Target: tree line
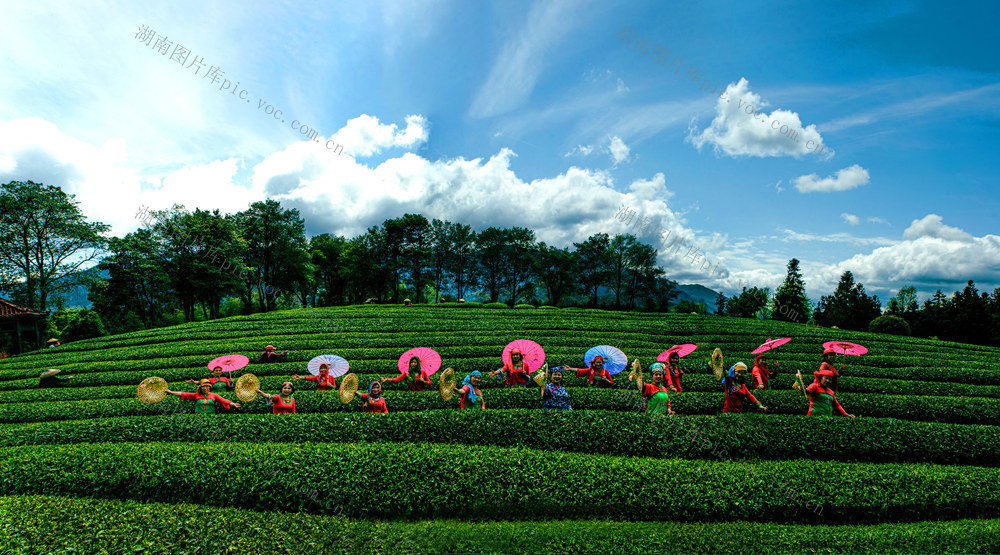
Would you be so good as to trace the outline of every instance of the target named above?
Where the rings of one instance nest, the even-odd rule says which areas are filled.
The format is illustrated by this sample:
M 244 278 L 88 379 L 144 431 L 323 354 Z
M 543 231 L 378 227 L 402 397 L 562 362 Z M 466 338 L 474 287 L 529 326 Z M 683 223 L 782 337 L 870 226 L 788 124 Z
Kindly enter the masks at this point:
M 521 227 L 474 229 L 469 225 L 409 214 L 387 220 L 352 238 L 325 233 L 306 239 L 305 222 L 298 212 L 272 200 L 252 203 L 246 210 L 233 214 L 174 206 L 166 210 L 140 209 L 136 217 L 144 226 L 122 237 L 108 237 L 108 225 L 88 221 L 74 197 L 53 186 L 16 181 L 0 186 L 0 291 L 17 303 L 38 311 L 60 304 L 71 289 L 85 286 L 93 307 L 78 330 L 89 333 L 118 333 L 191 321 L 280 309 L 356 304 L 474 300 L 520 304 L 596 307 L 621 310 L 709 312 L 703 304 L 685 300 L 677 303 L 678 287 L 656 263 L 658 251 L 630 234 L 596 234 L 565 248 L 537 241 L 534 230 Z M 972 283 L 949 299 L 939 292 L 920 307 L 913 288 L 903 288 L 882 314 L 881 303 L 846 271 L 835 292 L 811 306 L 796 258 L 790 261 L 785 279 L 772 296 L 768 288 L 751 287 L 730 298 L 718 294 L 715 315 L 765 318 L 867 331 L 879 319 L 879 330 L 995 345 L 1000 319 L 1000 290 L 979 294 Z

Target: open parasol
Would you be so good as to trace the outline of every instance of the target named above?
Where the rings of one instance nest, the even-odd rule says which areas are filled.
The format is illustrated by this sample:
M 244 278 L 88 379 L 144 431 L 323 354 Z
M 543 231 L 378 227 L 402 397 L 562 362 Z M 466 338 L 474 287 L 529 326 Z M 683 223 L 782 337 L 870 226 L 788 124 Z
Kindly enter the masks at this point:
M 316 356 L 307 363 L 307 370 L 314 376 L 318 376 L 320 372 L 319 369 L 322 364 L 327 364 L 330 376 L 336 378 L 341 376 L 347 373 L 349 369 L 349 364 L 347 360 L 340 356 L 329 354 Z
M 849 342 L 833 341 L 825 343 L 822 345 L 824 349 L 832 349 L 839 354 L 859 356 L 867 353 L 868 349 L 861 345 Z
M 514 349 L 520 350 L 524 361 L 528 366 L 529 372 L 533 372 L 543 366 L 545 359 L 545 353 L 542 347 L 537 343 L 533 341 L 525 339 L 519 339 L 511 342 L 502 350 L 502 359 L 505 365 L 510 363 L 510 352 Z
M 398 368 L 401 374 L 407 373 L 410 359 L 414 356 L 420 358 L 420 369 L 425 375 L 429 376 L 437 372 L 440 368 L 442 360 L 440 355 L 433 349 L 425 347 L 417 347 L 404 352 L 400 357 L 398 361 Z
M 659 354 L 656 360 L 660 362 L 668 362 L 669 355 L 674 352 L 677 352 L 679 357 L 683 358 L 685 356 L 693 352 L 697 349 L 697 345 L 693 344 L 682 344 L 678 345 L 675 345 Z
M 339 390 L 340 401 L 344 404 L 350 403 L 353 399 L 358 388 L 358 378 L 356 374 L 350 373 L 345 376 L 341 383 Z
M 757 348 L 750 353 L 752 354 L 758 354 L 775 348 L 789 342 L 792 338 L 783 338 L 781 339 L 769 339 Z
M 249 358 L 246 356 L 238 354 L 231 354 L 218 357 L 209 362 L 207 366 L 210 371 L 217 367 L 221 367 L 223 372 L 229 372 L 243 368 L 249 364 Z
M 141 382 L 137 389 L 138 398 L 143 402 L 149 404 L 157 403 L 161 401 L 165 398 L 168 387 L 168 383 L 163 378 L 155 377 L 148 377 Z
M 585 365 L 589 367 L 593 359 L 598 356 L 603 357 L 603 367 L 607 370 L 610 375 L 615 375 L 620 372 L 627 366 L 628 362 L 627 356 L 621 350 L 611 346 L 605 345 L 598 345 L 588 350 L 585 354 Z
M 250 402 L 257 396 L 256 392 L 260 389 L 260 381 L 254 374 L 244 374 L 237 380 L 234 388 L 237 396 L 242 402 Z
M 457 385 L 457 381 L 454 370 L 451 367 L 444 370 L 439 382 L 439 389 L 443 400 L 450 401 L 454 394 L 453 386 Z

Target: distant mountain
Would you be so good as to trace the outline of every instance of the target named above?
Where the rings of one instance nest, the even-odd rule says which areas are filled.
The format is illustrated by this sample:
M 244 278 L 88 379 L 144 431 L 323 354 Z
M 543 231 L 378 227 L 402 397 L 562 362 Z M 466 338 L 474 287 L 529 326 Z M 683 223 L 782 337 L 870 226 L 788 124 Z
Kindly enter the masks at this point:
M 696 302 L 700 302 L 706 304 L 706 311 L 710 313 L 714 313 L 716 308 L 716 300 L 719 293 L 715 291 L 699 284 L 683 284 L 677 286 L 680 293 L 675 302 L 683 300 L 690 300 Z

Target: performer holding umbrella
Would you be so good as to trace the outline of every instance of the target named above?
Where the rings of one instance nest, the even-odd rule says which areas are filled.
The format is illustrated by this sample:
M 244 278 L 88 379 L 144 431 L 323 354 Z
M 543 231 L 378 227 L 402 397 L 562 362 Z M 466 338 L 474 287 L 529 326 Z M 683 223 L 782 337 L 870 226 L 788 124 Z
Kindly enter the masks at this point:
M 769 389 L 769 378 L 777 373 L 778 367 L 778 361 L 773 364 L 773 370 L 769 370 L 766 356 L 766 352 L 777 347 L 789 342 L 791 338 L 774 339 L 769 339 L 750 353 L 757 355 L 752 372 L 755 389 Z
M 407 351 L 400 356 L 397 365 L 401 375 L 391 379 L 387 379 L 383 376 L 380 377 L 382 382 L 396 383 L 405 380 L 408 391 L 424 391 L 426 387 L 432 386 L 430 376 L 439 370 L 441 363 L 441 356 L 431 348 L 419 347 Z
M 236 370 L 243 368 L 249 364 L 249 358 L 243 355 L 235 354 L 231 354 L 215 358 L 206 365 L 212 372 L 212 377 L 207 379 L 210 384 L 212 392 L 218 394 L 228 391 L 233 391 L 234 385 L 229 377 L 223 376 L 224 373 L 230 373 Z M 195 386 L 201 382 L 189 379 L 184 382 Z
M 520 339 L 509 343 L 502 352 L 503 367 L 488 373 L 491 377 L 504 372 L 506 386 L 511 388 L 521 386 L 528 387 L 530 383 L 529 375 L 543 366 L 545 358 L 545 353 L 541 346 L 536 342 L 524 339 Z
M 283 382 L 280 394 L 272 395 L 265 394 L 258 388 L 255 393 L 264 397 L 272 408 L 272 414 L 292 414 L 296 412 L 295 407 L 295 401 L 292 395 L 294 392 L 294 385 L 290 382 Z
M 215 393 L 211 392 L 212 383 L 207 379 L 202 379 L 198 385 L 197 392 L 193 393 L 187 392 L 179 392 L 166 390 L 167 394 L 180 396 L 181 400 L 195 400 L 196 402 L 194 413 L 198 414 L 215 414 L 217 403 L 227 410 L 231 408 L 239 408 L 240 404 L 228 401 Z
M 573 371 L 576 377 L 587 376 L 588 386 L 607 387 L 613 387 L 613 381 L 611 376 L 620 372 L 627 366 L 627 357 L 622 351 L 614 347 L 606 345 L 599 345 L 588 350 L 585 354 L 585 363 L 588 368 L 566 368 L 567 371 Z
M 854 418 L 855 416 L 846 412 L 837 399 L 833 387 L 836 376 L 832 370 L 821 370 L 814 373 L 815 381 L 804 390 L 809 398 L 810 403 L 807 415 L 828 416 L 833 416 L 835 410 L 838 415 Z
M 666 363 L 666 384 L 671 391 L 682 392 L 681 377 L 684 372 L 679 366 L 679 359 L 693 352 L 697 349 L 697 345 L 693 344 L 682 344 L 673 346 L 657 356 L 657 362 Z
M 293 375 L 291 379 L 296 380 L 304 379 L 317 383 L 317 391 L 326 391 L 337 388 L 335 378 L 346 374 L 349 369 L 349 363 L 342 357 L 330 354 L 316 356 L 308 362 L 307 367 L 312 376 L 305 376 Z
M 819 369 L 820 372 L 831 372 L 833 376 L 832 380 L 831 389 L 835 392 L 839 390 L 839 378 L 841 374 L 846 367 L 846 364 L 842 365 L 840 369 L 836 368 L 835 363 L 836 355 L 840 354 L 858 356 L 864 355 L 868 352 L 867 348 L 855 343 L 830 341 L 823 344 L 823 360 Z M 817 376 L 814 381 L 814 384 L 819 384 L 820 380 Z

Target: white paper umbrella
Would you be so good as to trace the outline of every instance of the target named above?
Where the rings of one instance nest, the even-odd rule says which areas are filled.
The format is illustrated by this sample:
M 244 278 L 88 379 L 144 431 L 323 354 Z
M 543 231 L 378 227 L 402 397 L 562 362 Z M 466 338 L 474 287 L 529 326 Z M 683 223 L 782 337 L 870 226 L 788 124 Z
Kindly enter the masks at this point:
M 309 361 L 307 366 L 308 370 L 312 375 L 317 376 L 320 374 L 320 364 L 327 364 L 329 368 L 329 375 L 334 378 L 339 377 L 347 373 L 349 369 L 349 364 L 347 360 L 340 356 L 329 354 L 316 356 Z

